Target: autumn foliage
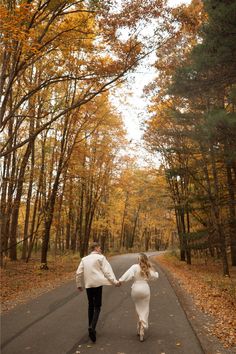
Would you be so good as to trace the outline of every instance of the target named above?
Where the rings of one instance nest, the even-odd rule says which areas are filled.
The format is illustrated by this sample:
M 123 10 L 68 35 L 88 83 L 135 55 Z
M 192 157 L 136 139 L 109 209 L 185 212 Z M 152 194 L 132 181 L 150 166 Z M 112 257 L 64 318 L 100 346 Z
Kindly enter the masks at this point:
M 150 106 L 150 116 L 147 120 L 145 138 L 149 149 L 155 153 L 161 154 L 172 198 L 179 238 L 181 254 L 181 259 L 191 265 L 191 254 L 206 255 L 213 258 L 220 258 L 222 262 L 223 274 L 229 276 L 229 260 L 234 267 L 236 263 L 236 217 L 235 202 L 236 180 L 236 126 L 235 103 L 235 63 L 234 59 L 235 47 L 234 35 L 236 22 L 235 13 L 235 1 L 224 2 L 206 1 L 193 1 L 190 5 L 186 5 L 173 9 L 174 22 L 175 26 L 179 31 L 167 45 L 164 51 L 157 52 L 157 59 L 156 66 L 159 71 L 157 78 L 147 89 L 148 93 L 153 95 L 153 100 Z
M 142 206 L 132 206 L 128 217 L 137 221 L 128 220 L 123 214 L 126 197 L 118 199 L 119 207 L 114 204 L 114 210 L 120 210 L 122 217 L 113 216 L 109 209 L 112 204 L 111 195 L 119 192 L 119 180 L 124 174 L 121 150 L 127 145 L 122 120 L 111 103 L 110 94 L 127 79 L 126 75 L 137 67 L 138 63 L 153 50 L 151 41 L 145 42 L 140 32 L 148 21 L 156 18 L 160 31 L 154 35 L 160 46 L 164 40 L 160 32 L 168 28 L 168 10 L 162 1 L 136 1 L 124 3 L 117 9 L 114 2 L 97 1 L 46 0 L 18 1 L 11 0 L 1 3 L 1 47 L 0 52 L 2 64 L 0 78 L 1 107 L 0 118 L 2 137 L 0 151 L 2 161 L 1 180 L 1 263 L 6 256 L 15 261 L 19 255 L 28 262 L 33 252 L 40 249 L 42 268 L 47 269 L 47 256 L 49 248 L 61 253 L 66 249 L 79 250 L 81 256 L 87 252 L 89 240 L 100 238 L 104 244 L 117 244 L 128 247 L 134 244 Z M 156 226 L 151 222 L 149 226 L 143 226 L 149 236 L 151 227 L 154 231 Z M 124 240 L 131 237 L 130 242 Z M 115 241 L 121 237 L 122 241 Z

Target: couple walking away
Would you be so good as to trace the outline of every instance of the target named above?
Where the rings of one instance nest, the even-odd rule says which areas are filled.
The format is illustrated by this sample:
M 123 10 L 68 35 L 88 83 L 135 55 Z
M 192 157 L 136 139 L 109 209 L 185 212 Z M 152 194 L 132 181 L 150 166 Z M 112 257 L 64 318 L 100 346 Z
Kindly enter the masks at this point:
M 141 342 L 144 340 L 144 332 L 148 327 L 149 306 L 150 298 L 150 289 L 147 281 L 158 278 L 159 274 L 152 269 L 147 257 L 144 253 L 140 253 L 137 264 L 132 265 L 117 281 L 111 266 L 107 260 L 102 254 L 100 245 L 97 243 L 93 243 L 90 249 L 91 253 L 82 259 L 76 272 L 76 282 L 78 290 L 82 291 L 84 286 L 86 288 L 88 303 L 88 321 L 89 325 L 88 330 L 90 339 L 94 342 L 96 342 L 96 327 L 100 312 L 102 303 L 102 285 L 114 285 L 118 287 L 124 282 L 131 280 L 135 280 L 132 286 L 131 294 L 135 307 L 138 319 L 137 326 L 137 332 Z

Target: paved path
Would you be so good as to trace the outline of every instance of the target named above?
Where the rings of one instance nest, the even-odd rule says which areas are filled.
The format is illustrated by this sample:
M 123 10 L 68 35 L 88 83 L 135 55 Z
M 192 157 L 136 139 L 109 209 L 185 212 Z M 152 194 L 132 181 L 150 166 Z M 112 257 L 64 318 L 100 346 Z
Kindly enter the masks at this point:
M 20 305 L 2 317 L 2 354 L 83 354 L 87 353 L 122 354 L 203 354 L 201 347 L 183 311 L 173 290 L 163 272 L 155 266 L 160 275 L 159 279 L 151 283 L 150 326 L 148 333 L 144 342 L 140 343 L 136 334 L 136 316 L 130 294 L 131 283 L 126 283 L 119 288 L 111 287 L 104 287 L 103 296 L 103 305 L 97 329 L 97 340 L 96 344 L 91 343 L 87 335 L 87 300 L 85 291 L 79 294 L 74 282 L 70 282 L 33 300 L 25 305 Z M 117 278 L 131 265 L 137 262 L 137 254 L 124 255 L 112 257 L 111 263 Z

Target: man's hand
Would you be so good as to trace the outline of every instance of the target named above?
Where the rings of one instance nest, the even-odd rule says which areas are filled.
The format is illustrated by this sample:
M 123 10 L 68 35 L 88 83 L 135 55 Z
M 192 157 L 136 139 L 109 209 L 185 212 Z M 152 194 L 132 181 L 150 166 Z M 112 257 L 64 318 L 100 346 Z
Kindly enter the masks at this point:
M 121 282 L 118 281 L 115 285 L 116 287 L 120 287 L 121 286 Z
M 76 288 L 81 292 L 83 291 L 83 288 L 81 287 Z

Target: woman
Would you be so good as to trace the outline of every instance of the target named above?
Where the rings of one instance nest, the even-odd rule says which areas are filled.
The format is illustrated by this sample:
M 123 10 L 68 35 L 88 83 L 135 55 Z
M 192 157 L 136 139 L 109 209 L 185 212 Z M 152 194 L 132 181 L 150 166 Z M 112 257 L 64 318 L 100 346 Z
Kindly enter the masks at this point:
M 150 288 L 148 284 L 148 280 L 152 280 L 158 278 L 159 276 L 158 272 L 153 271 L 147 257 L 144 253 L 140 253 L 139 258 L 139 264 L 135 264 L 130 267 L 122 276 L 119 280 L 120 283 L 128 281 L 134 279 L 134 282 L 131 289 L 131 296 L 134 302 L 136 311 L 138 317 L 137 330 L 141 343 L 144 339 L 144 330 L 148 328 L 149 305 L 150 299 Z

